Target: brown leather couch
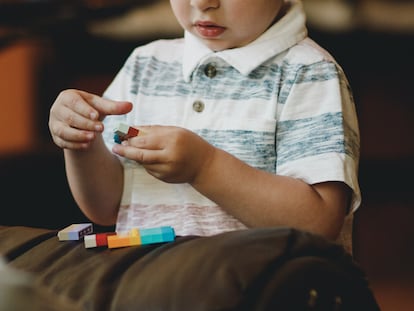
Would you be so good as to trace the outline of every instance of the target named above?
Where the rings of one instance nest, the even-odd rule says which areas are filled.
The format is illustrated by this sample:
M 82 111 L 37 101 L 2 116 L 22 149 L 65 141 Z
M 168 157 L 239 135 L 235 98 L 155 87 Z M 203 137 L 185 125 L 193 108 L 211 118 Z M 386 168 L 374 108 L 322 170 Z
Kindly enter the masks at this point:
M 0 230 L 0 251 L 7 263 L 8 278 L 0 271 L 0 292 L 8 299 L 0 299 L 0 310 L 94 310 L 98 311 L 109 310 L 211 311 L 216 310 L 298 310 L 362 310 L 366 311 L 379 310 L 363 274 L 341 247 L 309 234 L 287 228 L 274 228 L 252 229 L 231 232 L 209 237 L 179 237 L 172 243 L 111 249 L 105 248 L 85 248 L 82 241 L 59 241 L 54 230 L 15 226 L 2 226 Z M 23 283 L 16 283 L 12 273 L 25 273 L 29 278 Z

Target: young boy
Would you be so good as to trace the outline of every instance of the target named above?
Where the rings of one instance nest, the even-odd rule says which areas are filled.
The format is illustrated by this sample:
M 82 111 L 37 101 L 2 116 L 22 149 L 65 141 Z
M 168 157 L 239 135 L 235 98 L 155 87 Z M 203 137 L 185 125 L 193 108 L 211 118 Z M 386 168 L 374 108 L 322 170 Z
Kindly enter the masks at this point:
M 119 232 L 133 227 L 173 226 L 178 235 L 208 235 L 250 227 L 287 226 L 316 233 L 331 239 L 337 239 L 347 214 L 351 214 L 360 205 L 360 194 L 357 177 L 359 154 L 359 131 L 353 99 L 344 72 L 331 56 L 308 37 L 301 3 L 295 0 L 170 0 L 173 11 L 185 31 L 184 39 L 160 40 L 138 48 L 131 55 L 102 97 L 79 90 L 62 91 L 51 108 L 49 126 L 54 141 L 64 152 L 68 180 L 75 199 L 81 209 L 92 221 L 104 225 L 116 224 Z M 138 135 L 119 144 L 113 142 L 113 130 L 122 122 L 140 129 Z

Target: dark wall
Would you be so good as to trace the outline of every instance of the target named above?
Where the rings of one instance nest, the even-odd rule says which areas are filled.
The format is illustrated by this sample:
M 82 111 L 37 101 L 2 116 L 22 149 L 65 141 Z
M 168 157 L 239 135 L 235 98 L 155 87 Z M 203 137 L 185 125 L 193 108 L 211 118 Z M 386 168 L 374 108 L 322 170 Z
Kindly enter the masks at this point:
M 17 155 L 1 156 L 0 161 L 1 199 L 2 212 L 0 218 L 0 225 L 15 225 L 48 228 L 53 229 L 61 229 L 73 223 L 90 222 L 79 209 L 72 196 L 66 179 L 63 158 L 61 152 L 46 152 Z M 110 227 L 107 228 L 95 225 L 97 232 L 101 229 L 110 230 Z

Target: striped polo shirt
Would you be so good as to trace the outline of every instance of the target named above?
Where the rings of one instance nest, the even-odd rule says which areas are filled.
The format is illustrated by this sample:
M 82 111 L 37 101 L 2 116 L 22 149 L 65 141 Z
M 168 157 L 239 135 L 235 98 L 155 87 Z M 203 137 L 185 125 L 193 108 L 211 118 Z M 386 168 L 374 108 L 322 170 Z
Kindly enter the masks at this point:
M 103 95 L 108 99 L 131 101 L 134 106 L 130 113 L 120 116 L 108 116 L 105 120 L 104 139 L 109 149 L 113 144 L 113 130 L 121 122 L 134 126 L 155 124 L 184 127 L 196 133 L 213 145 L 230 153 L 255 168 L 277 174 L 295 177 L 311 184 L 329 181 L 340 181 L 346 183 L 353 191 L 352 212 L 358 207 L 361 201 L 357 177 L 359 154 L 359 131 L 353 99 L 347 80 L 341 68 L 330 55 L 307 36 L 304 13 L 300 4 L 293 1 L 290 8 L 284 17 L 253 42 L 244 47 L 215 52 L 209 49 L 190 33 L 185 33 L 184 38 L 156 41 L 135 49 Z M 188 184 L 169 184 L 152 177 L 136 162 L 121 158 L 125 172 L 124 189 L 117 222 L 117 231 L 126 231 L 133 227 L 153 227 L 167 225 L 174 227 L 177 235 L 210 235 L 227 231 L 246 228 L 242 223 L 195 190 Z

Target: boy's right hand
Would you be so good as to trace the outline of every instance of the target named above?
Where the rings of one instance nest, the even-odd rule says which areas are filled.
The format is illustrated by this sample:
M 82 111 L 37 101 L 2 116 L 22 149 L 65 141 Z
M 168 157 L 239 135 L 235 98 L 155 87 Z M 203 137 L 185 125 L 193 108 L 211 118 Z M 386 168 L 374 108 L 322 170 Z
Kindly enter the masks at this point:
M 119 115 L 127 113 L 132 110 L 132 103 L 126 102 L 108 100 L 96 95 L 82 91 L 81 90 L 65 90 L 60 93 L 53 104 L 50 110 L 49 121 L 48 125 L 54 142 L 58 147 L 76 150 L 87 149 L 96 136 L 96 133 L 100 133 L 104 130 L 102 120 L 108 115 Z

